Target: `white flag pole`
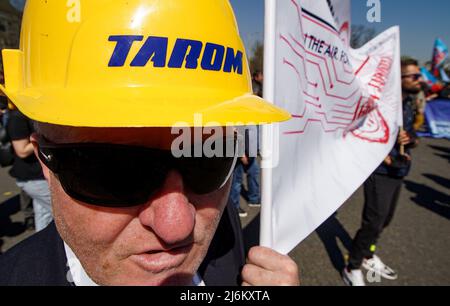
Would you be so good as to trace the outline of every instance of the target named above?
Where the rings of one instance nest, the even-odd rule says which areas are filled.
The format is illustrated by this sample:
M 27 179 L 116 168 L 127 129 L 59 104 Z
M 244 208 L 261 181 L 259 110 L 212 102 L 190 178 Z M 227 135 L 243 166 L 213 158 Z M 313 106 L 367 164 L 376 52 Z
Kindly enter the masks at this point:
M 260 230 L 260 246 L 273 247 L 272 234 L 272 173 L 273 141 L 273 125 L 266 125 L 262 127 L 262 178 L 261 191 L 262 199 L 261 203 Z M 264 50 L 264 98 L 273 103 L 274 99 L 275 79 L 275 52 L 276 30 L 276 0 L 265 0 L 265 27 Z

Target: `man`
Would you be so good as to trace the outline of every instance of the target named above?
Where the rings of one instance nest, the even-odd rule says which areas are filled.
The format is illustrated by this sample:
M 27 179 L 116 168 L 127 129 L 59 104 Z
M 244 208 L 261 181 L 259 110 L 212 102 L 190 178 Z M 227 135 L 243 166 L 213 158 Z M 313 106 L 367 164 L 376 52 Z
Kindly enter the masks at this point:
M 415 115 L 413 110 L 415 101 L 415 95 L 421 91 L 421 75 L 417 60 L 403 59 L 401 64 L 402 80 L 403 112 L 403 121 L 404 125 L 399 134 L 398 141 L 394 148 L 384 161 L 375 171 L 364 184 L 365 201 L 364 205 L 362 226 L 354 239 L 347 266 L 343 271 L 342 275 L 345 283 L 354 286 L 364 286 L 365 282 L 361 267 L 385 278 L 392 280 L 397 278 L 397 273 L 387 265 L 375 254 L 378 240 L 382 232 L 392 221 L 398 201 L 404 178 L 408 175 L 411 165 L 411 156 L 410 149 L 417 145 L 418 141 L 414 129 L 414 121 Z
M 240 217 L 244 218 L 248 216 L 248 213 L 240 206 L 240 197 L 242 193 L 242 187 L 244 174 L 247 174 L 247 189 L 244 196 L 250 207 L 260 207 L 260 188 L 259 181 L 260 171 L 257 159 L 258 149 L 258 126 L 247 126 L 242 132 L 244 138 L 245 146 L 244 155 L 238 159 L 233 173 L 233 177 L 230 194 L 230 198 L 231 204 L 235 207 L 238 212 Z
M 55 223 L 3 256 L 0 261 L 0 285 L 23 285 L 295 285 L 299 283 L 297 266 L 290 258 L 267 248 L 257 247 L 250 251 L 245 262 L 238 224 L 227 203 L 231 180 L 230 175 L 238 156 L 196 154 L 207 146 L 212 132 L 216 137 L 215 149 L 230 143 L 236 147 L 236 137 L 232 130 L 223 128 L 230 122 L 274 122 L 289 119 L 287 113 L 250 94 L 250 82 L 243 45 L 239 37 L 229 1 L 198 0 L 194 8 L 189 0 L 169 2 L 161 0 L 135 1 L 84 1 L 79 8 L 67 7 L 64 1 L 49 1 L 29 0 L 24 15 L 21 50 L 4 51 L 6 85 L 0 87 L 22 111 L 36 121 L 37 132 L 32 139 L 35 153 L 39 158 L 51 191 Z M 174 157 L 179 148 L 180 128 L 189 135 L 183 149 L 188 148 L 186 156 Z M 23 79 L 17 76 L 18 71 L 28 73 Z
M 252 75 L 252 81 L 253 93 L 258 96 L 261 97 L 263 97 L 263 75 L 262 71 L 258 70 L 256 70 Z
M 246 194 L 244 195 L 250 207 L 260 207 L 261 198 L 260 193 L 260 187 L 259 183 L 260 169 L 258 164 L 257 157 L 259 150 L 259 128 L 256 126 L 246 126 L 243 134 L 245 138 L 245 155 L 239 159 L 236 164 L 233 175 L 233 180 L 230 195 L 230 201 L 237 210 L 240 217 L 244 218 L 248 216 L 248 213 L 240 206 L 240 198 L 242 191 L 242 187 L 244 174 L 247 174 L 247 187 Z M 257 70 L 252 75 L 252 84 L 253 94 L 262 98 L 263 96 L 263 75 L 261 71 Z
M 9 117 L 7 127 L 8 134 L 11 140 L 15 155 L 13 165 L 9 173 L 12 177 L 16 179 L 16 185 L 27 195 L 21 195 L 21 208 L 24 213 L 24 224 L 27 229 L 35 228 L 36 232 L 43 230 L 53 220 L 51 205 L 50 192 L 47 181 L 45 179 L 40 165 L 34 153 L 34 149 L 30 139 L 31 135 L 35 132 L 32 122 L 17 109 L 9 110 Z M 30 206 L 30 202 L 27 196 L 32 199 L 32 209 Z

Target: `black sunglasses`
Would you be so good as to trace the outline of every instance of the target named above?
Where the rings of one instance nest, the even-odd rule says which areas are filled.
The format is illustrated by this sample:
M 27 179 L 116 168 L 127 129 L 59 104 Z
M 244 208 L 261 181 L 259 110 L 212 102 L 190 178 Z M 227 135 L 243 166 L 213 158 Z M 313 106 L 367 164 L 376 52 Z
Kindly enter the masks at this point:
M 187 157 L 175 158 L 170 150 L 165 150 L 134 146 L 115 144 L 89 143 L 59 144 L 51 143 L 42 137 L 38 140 L 39 146 L 38 157 L 55 175 L 59 180 L 64 190 L 70 197 L 88 204 L 106 207 L 130 207 L 144 204 L 163 184 L 169 171 L 175 169 L 180 173 L 187 188 L 196 194 L 202 195 L 211 193 L 223 187 L 231 176 L 235 166 L 238 155 L 238 136 L 217 140 L 223 142 L 220 147 L 223 152 L 220 157 Z M 191 149 L 192 156 L 195 151 L 196 144 Z M 229 145 L 233 149 L 231 158 Z
M 416 81 L 422 78 L 422 75 L 420 74 L 409 74 L 407 75 L 402 75 L 402 78 L 411 78 L 415 81 Z

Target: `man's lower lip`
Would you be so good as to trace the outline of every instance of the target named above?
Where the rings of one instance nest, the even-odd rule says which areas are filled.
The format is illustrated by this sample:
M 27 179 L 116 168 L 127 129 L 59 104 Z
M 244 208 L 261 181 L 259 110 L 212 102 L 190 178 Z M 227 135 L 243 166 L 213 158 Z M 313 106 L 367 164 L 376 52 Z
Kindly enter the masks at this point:
M 154 273 L 159 273 L 171 269 L 175 268 L 179 266 L 183 263 L 187 256 L 190 249 L 190 246 L 170 251 L 170 252 L 144 253 L 131 256 L 130 259 L 140 267 L 146 271 Z

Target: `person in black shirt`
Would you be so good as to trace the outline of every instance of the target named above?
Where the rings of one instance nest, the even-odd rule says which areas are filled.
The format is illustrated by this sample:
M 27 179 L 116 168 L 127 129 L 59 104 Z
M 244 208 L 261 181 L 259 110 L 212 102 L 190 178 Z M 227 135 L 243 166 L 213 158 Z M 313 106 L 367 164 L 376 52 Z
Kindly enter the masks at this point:
M 44 177 L 41 167 L 34 153 L 33 145 L 30 140 L 30 137 L 34 131 L 32 121 L 26 117 L 18 110 L 10 110 L 9 117 L 7 126 L 7 130 L 13 145 L 15 153 L 14 163 L 10 171 L 10 175 L 15 178 L 18 186 L 28 195 L 32 198 L 33 202 L 34 216 L 34 220 L 36 231 L 43 230 L 52 220 L 51 198 L 48 184 Z

